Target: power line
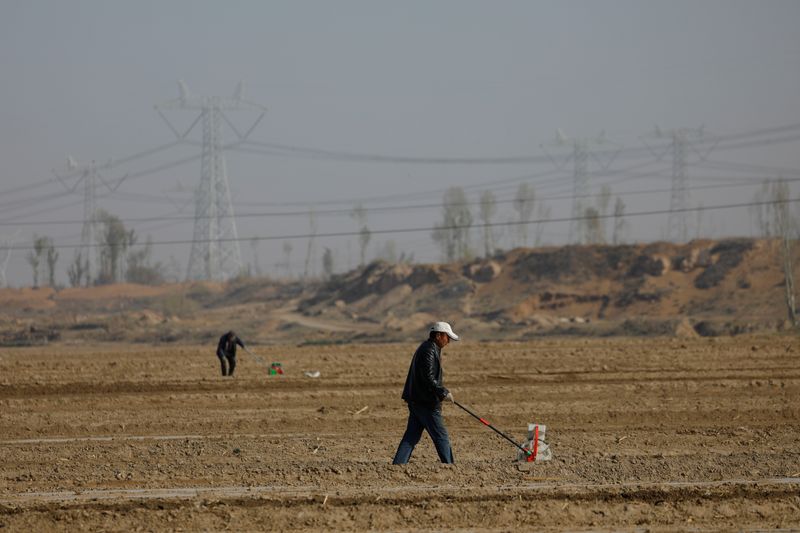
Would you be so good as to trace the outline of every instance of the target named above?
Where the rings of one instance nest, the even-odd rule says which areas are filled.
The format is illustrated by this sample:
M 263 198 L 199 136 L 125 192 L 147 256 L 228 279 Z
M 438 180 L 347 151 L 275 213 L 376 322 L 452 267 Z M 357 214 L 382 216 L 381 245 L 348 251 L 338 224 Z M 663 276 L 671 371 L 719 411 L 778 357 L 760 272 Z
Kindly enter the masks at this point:
M 427 157 L 342 151 L 322 148 L 306 147 L 258 141 L 245 141 L 242 146 L 236 148 L 237 151 L 256 153 L 264 155 L 306 157 L 314 159 L 330 159 L 340 161 L 443 165 L 477 165 L 549 163 L 548 156 L 462 157 L 447 157 L 435 156 Z M 777 127 L 754 130 L 717 137 L 706 142 L 721 143 L 800 130 L 800 122 Z M 793 135 L 759 141 L 754 140 L 726 146 L 726 148 L 734 148 L 759 145 L 757 143 L 769 144 L 799 139 L 800 135 Z M 619 152 L 620 156 L 626 157 L 646 155 L 650 149 L 637 147 L 620 150 L 599 151 L 595 153 L 613 156 Z
M 413 228 L 398 228 L 370 230 L 371 234 L 392 234 L 430 232 L 436 229 L 461 229 L 514 226 L 526 224 L 571 222 L 576 219 L 585 220 L 615 218 L 615 214 L 600 215 L 594 216 L 568 217 L 537 219 L 521 221 L 509 221 L 489 223 L 480 223 L 468 225 L 456 225 L 439 228 L 430 226 Z M 228 238 L 224 240 L 242 242 L 318 238 L 349 237 L 359 235 L 361 231 L 344 231 L 340 232 L 296 234 L 283 235 Z M 740 203 L 684 208 L 679 211 L 686 213 L 730 209 L 769 205 L 788 204 L 800 202 L 800 198 L 790 198 L 792 199 Z M 624 218 L 663 215 L 674 211 L 667 209 L 646 211 L 625 213 Z M 177 239 L 179 240 L 151 241 L 150 245 L 167 245 L 190 244 L 196 240 Z M 79 248 L 81 244 L 53 245 L 58 249 L 70 249 Z M 31 245 L 24 246 L 12 246 L 7 249 L 20 250 L 31 250 L 35 248 Z
M 159 215 L 161 216 L 125 218 L 119 220 L 125 223 L 170 222 L 183 222 L 195 220 L 195 215 Z M 390 206 L 368 207 L 363 208 L 370 213 L 376 213 L 417 209 L 437 209 L 442 207 L 442 203 L 425 203 L 423 204 L 407 204 Z M 310 214 L 308 210 L 297 210 L 293 211 L 261 212 L 247 212 L 236 214 L 236 218 L 288 217 L 301 216 L 306 217 Z M 0 220 L 0 226 L 22 226 L 83 224 L 85 219 L 66 219 L 62 220 L 27 221 L 15 222 Z M 749 183 L 738 181 L 733 183 L 718 183 L 685 187 L 689 190 L 710 190 L 723 188 L 728 189 L 736 187 L 759 187 L 762 183 Z M 623 191 L 613 195 L 622 197 L 666 193 L 671 192 L 671 188 L 660 188 L 658 189 L 646 189 L 631 191 Z M 314 215 L 348 215 L 352 214 L 352 208 L 342 209 L 314 210 Z M 575 195 L 557 195 L 538 197 L 539 201 L 566 200 L 572 200 Z M 480 205 L 481 201 L 467 201 L 453 206 L 475 206 Z M 495 200 L 495 204 L 508 204 L 515 203 L 515 198 Z M 597 194 L 585 193 L 580 198 L 594 198 Z M 799 182 L 800 178 L 783 180 L 789 182 Z M 696 180 L 713 179 L 709 177 L 695 177 Z M 670 177 L 661 174 L 666 180 Z
M 442 203 L 428 203 L 424 204 L 407 204 L 391 206 L 365 207 L 365 212 L 376 213 L 415 209 L 437 209 L 442 207 Z M 171 215 L 159 215 L 161 216 L 130 218 L 120 218 L 123 223 L 139 223 L 169 221 L 177 222 L 194 220 L 196 216 L 190 215 L 175 216 Z M 309 210 L 300 210 L 296 211 L 260 212 L 248 212 L 236 214 L 236 218 L 247 218 L 309 216 Z M 64 220 L 26 221 L 20 222 L 0 221 L 0 226 L 68 225 L 85 223 L 84 219 L 70 219 Z M 741 187 L 753 187 L 762 185 L 762 183 L 743 182 L 739 181 L 732 183 L 728 182 L 685 187 L 689 190 L 709 190 L 722 188 L 727 189 Z M 646 189 L 630 191 L 623 191 L 613 195 L 622 197 L 666 193 L 671 192 L 671 188 L 661 188 L 659 189 Z M 348 215 L 352 214 L 352 208 L 344 209 L 314 210 L 314 215 Z M 552 200 L 571 200 L 575 196 L 570 194 L 539 197 L 539 201 Z M 708 177 L 696 176 L 694 180 L 724 180 L 724 177 Z M 454 206 L 473 206 L 480 205 L 480 201 L 468 201 Z M 512 198 L 508 199 L 495 200 L 497 204 L 509 204 L 516 201 Z M 580 197 L 585 198 L 591 198 L 598 195 L 587 192 Z M 667 175 L 651 173 L 643 177 L 655 175 L 668 179 Z M 800 178 L 782 180 L 786 182 L 799 182 Z

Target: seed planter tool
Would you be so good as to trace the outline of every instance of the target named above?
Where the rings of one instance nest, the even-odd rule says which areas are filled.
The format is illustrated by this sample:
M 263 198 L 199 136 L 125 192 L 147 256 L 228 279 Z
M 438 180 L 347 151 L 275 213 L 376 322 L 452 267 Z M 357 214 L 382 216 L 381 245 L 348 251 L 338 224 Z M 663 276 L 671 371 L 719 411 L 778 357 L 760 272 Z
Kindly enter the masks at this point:
M 452 402 L 473 417 L 511 443 L 525 454 L 526 462 L 534 462 L 538 451 L 538 425 L 536 429 L 536 434 L 533 440 L 533 450 L 530 450 L 522 446 L 506 434 L 495 427 L 489 422 L 474 412 L 472 410 L 456 401 Z
M 269 369 L 271 365 L 268 365 L 264 359 L 250 351 L 247 347 L 243 347 L 243 348 L 249 355 L 253 357 L 256 362 L 265 368 Z

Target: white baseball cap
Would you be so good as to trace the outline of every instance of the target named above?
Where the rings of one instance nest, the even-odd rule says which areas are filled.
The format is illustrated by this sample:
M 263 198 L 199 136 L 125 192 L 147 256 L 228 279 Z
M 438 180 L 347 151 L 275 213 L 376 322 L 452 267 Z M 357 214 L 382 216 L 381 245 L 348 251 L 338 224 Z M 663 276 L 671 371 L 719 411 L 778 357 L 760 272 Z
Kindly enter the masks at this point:
M 450 339 L 457 341 L 460 339 L 453 331 L 449 323 L 445 322 L 437 322 L 432 325 L 430 332 L 442 332 L 447 334 Z

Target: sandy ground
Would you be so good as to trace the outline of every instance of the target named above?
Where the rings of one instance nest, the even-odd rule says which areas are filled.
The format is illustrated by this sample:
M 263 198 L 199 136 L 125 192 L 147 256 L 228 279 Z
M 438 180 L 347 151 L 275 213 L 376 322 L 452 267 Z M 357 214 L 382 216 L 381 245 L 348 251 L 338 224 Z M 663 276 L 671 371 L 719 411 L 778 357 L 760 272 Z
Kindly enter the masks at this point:
M 732 339 L 551 339 L 527 343 L 454 343 L 445 350 L 445 381 L 459 400 L 520 440 L 530 420 L 546 424 L 554 459 L 525 468 L 514 462 L 515 448 L 454 406 L 444 407 L 457 465 L 440 465 L 426 436 L 407 467 L 389 464 L 404 429 L 406 411 L 399 397 L 414 344 L 252 347 L 266 362 L 281 361 L 287 374 L 271 377 L 244 352 L 235 378 L 221 378 L 212 346 L 61 345 L 0 350 L 0 526 L 4 531 L 149 530 L 394 531 L 675 531 L 760 531 L 800 529 L 800 342 L 790 337 L 740 337 Z M 305 370 L 320 370 L 319 379 L 305 377 Z

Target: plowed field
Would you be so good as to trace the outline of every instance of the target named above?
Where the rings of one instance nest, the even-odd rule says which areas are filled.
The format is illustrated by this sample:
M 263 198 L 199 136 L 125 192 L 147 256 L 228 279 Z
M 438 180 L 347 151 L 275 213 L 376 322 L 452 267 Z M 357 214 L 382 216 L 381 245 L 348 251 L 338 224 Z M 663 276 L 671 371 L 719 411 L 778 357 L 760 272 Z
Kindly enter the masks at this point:
M 444 408 L 457 464 L 440 465 L 427 435 L 406 467 L 389 465 L 405 426 L 406 410 L 399 396 L 415 344 L 252 347 L 266 362 L 281 361 L 286 375 L 272 377 L 246 353 L 240 353 L 236 377 L 222 378 L 212 346 L 66 345 L 0 350 L 0 527 L 7 531 L 151 530 L 392 531 L 535 531 L 575 530 L 700 531 L 800 529 L 800 342 L 787 336 L 724 339 L 550 339 L 527 343 L 451 343 L 444 352 L 445 381 L 457 399 L 521 441 L 531 420 L 546 424 L 554 460 L 525 467 L 514 462 L 516 449 L 453 405 Z M 318 379 L 303 375 L 307 370 L 320 370 Z

